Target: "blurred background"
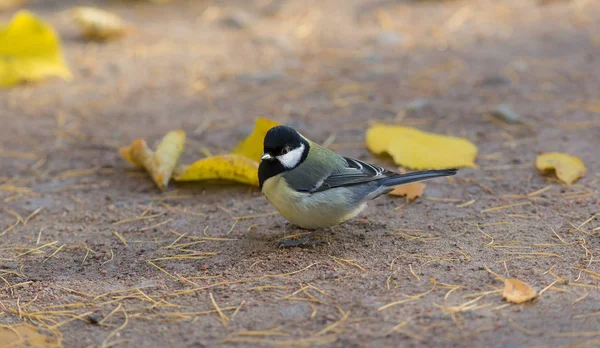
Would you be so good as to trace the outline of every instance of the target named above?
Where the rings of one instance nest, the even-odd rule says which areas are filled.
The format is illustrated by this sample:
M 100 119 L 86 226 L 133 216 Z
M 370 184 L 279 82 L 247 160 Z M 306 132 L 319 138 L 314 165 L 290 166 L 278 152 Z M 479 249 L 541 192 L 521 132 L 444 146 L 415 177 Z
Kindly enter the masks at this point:
M 598 346 L 598 283 L 597 262 L 600 168 L 600 0 L 563 0 L 264 0 L 260 1 L 158 0 L 0 0 L 0 23 L 8 23 L 18 10 L 28 9 L 56 31 L 70 78 L 49 77 L 40 81 L 5 85 L 0 91 L 0 274 L 8 285 L 1 292 L 0 324 L 22 322 L 22 303 L 26 313 L 46 310 L 57 303 L 68 305 L 50 318 L 66 324 L 59 329 L 66 346 L 110 346 L 123 339 L 135 346 L 214 346 L 239 331 L 258 330 L 264 340 L 312 339 L 297 344 L 333 343 L 341 347 L 375 345 L 522 347 L 571 345 Z M 162 195 L 145 173 L 137 172 L 118 155 L 117 149 L 140 137 L 153 144 L 169 130 L 182 129 L 188 133 L 182 163 L 190 163 L 211 153 L 226 153 L 251 131 L 258 116 L 288 124 L 339 153 L 394 168 L 389 158 L 377 158 L 365 148 L 365 131 L 375 121 L 410 126 L 431 132 L 464 137 L 478 145 L 477 168 L 463 168 L 454 180 L 428 183 L 424 197 L 411 202 L 386 197 L 371 205 L 363 217 L 341 227 L 322 248 L 280 251 L 272 246 L 286 226 L 256 189 L 240 185 L 174 185 Z M 569 187 L 535 170 L 536 154 L 557 151 L 579 156 L 587 166 L 588 176 Z M 497 274 L 524 279 L 537 290 L 550 289 L 534 305 L 512 306 L 501 299 Z M 181 236 L 203 258 L 166 260 L 176 256 L 170 248 Z M 0 78 L 12 62 L 5 52 L 23 40 L 0 41 Z M 232 320 L 228 326 L 219 322 L 214 302 L 226 309 Z M 74 12 L 78 6 L 92 6 L 105 12 L 79 15 Z M 150 300 L 136 291 L 123 296 L 108 292 L 143 288 Z M 90 38 L 89 31 L 109 30 L 109 38 Z M 85 317 L 86 310 L 111 319 L 98 326 L 98 317 Z M 408 299 L 412 302 L 381 311 L 383 305 Z M 146 262 L 159 259 L 160 270 Z M 234 216 L 256 216 L 250 219 L 232 220 Z M 430 277 L 440 282 L 434 292 Z
M 367 121 L 403 118 L 407 110 L 416 108 L 422 117 L 409 122 L 435 122 L 429 126 L 453 133 L 467 132 L 462 126 L 468 122 L 474 127 L 484 121 L 482 114 L 500 104 L 506 104 L 526 122 L 544 121 L 553 115 L 566 113 L 556 105 L 558 96 L 571 106 L 597 93 L 597 81 L 586 77 L 599 67 L 596 54 L 600 40 L 597 2 L 589 0 L 557 1 L 516 0 L 430 1 L 419 0 L 377 1 L 296 1 L 292 0 L 236 1 L 95 1 L 3 0 L 8 3 L 24 3 L 17 7 L 5 6 L 0 18 L 7 22 L 18 7 L 26 7 L 55 27 L 63 42 L 65 59 L 74 76 L 71 82 L 52 81 L 0 91 L 6 116 L 10 116 L 13 131 L 2 130 L 3 143 L 10 147 L 16 130 L 40 129 L 38 136 L 49 136 L 59 114 L 64 114 L 64 128 L 74 136 L 92 138 L 105 145 L 155 132 L 161 134 L 174 127 L 184 127 L 191 137 L 215 149 L 230 147 L 219 130 L 225 128 L 247 133 L 255 117 L 266 116 L 282 121 L 292 119 L 300 129 L 320 120 L 330 127 L 363 130 Z M 119 16 L 131 28 L 121 37 L 101 42 L 85 40 L 69 12 L 74 6 L 94 6 Z M 337 142 L 360 142 L 360 132 L 354 135 L 341 132 Z M 333 128 L 318 127 L 310 129 L 315 137 L 327 138 Z M 571 116 L 585 118 L 582 114 L 570 112 Z M 459 119 L 465 123 L 449 123 L 451 119 Z

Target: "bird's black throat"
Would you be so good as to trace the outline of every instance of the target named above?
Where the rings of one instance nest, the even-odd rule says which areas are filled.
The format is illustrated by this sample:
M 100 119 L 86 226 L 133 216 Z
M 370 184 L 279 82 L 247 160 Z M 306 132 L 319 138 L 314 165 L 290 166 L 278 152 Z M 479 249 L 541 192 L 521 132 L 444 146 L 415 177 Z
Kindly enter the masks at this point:
M 300 159 L 300 160 L 296 166 L 302 163 L 307 157 L 310 150 L 310 146 L 309 142 L 293 129 L 285 126 L 277 126 L 268 131 L 265 137 L 264 144 L 264 152 L 272 156 L 271 160 L 262 160 L 259 166 L 258 173 L 259 185 L 261 189 L 265 181 L 272 177 L 292 169 L 284 166 L 277 158 L 277 157 L 285 154 L 284 150 L 290 151 L 304 145 L 304 150 Z
M 266 180 L 272 177 L 293 169 L 285 167 L 279 160 L 275 159 L 271 160 L 261 160 L 258 170 L 259 187 L 262 190 L 263 185 Z M 310 148 L 310 146 L 307 141 L 305 144 L 304 142 L 305 149 L 303 154 L 298 164 L 298 165 L 305 161 L 308 155 Z
M 266 180 L 270 178 L 286 171 L 287 169 L 277 160 L 268 161 L 262 160 L 259 166 L 258 172 L 259 186 L 262 190 L 263 185 Z

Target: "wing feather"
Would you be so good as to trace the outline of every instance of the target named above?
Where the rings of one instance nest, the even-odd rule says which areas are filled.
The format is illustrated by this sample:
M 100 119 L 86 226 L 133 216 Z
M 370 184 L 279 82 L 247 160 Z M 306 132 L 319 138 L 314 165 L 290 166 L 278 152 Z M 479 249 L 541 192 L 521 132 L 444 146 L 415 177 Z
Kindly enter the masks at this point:
M 321 185 L 313 189 L 312 192 L 318 192 L 337 187 L 355 185 L 385 178 L 397 174 L 387 170 L 379 166 L 367 163 L 356 159 L 344 157 L 346 165 L 340 169 L 334 172 L 324 179 Z

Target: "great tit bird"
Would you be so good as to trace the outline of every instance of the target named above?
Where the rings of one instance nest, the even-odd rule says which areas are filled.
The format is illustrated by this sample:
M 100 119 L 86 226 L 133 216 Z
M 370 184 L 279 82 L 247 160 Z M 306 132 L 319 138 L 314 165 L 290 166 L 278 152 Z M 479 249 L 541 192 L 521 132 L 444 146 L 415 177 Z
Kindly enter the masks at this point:
M 307 139 L 291 127 L 277 125 L 269 130 L 264 139 L 264 150 L 258 170 L 259 185 L 264 195 L 283 217 L 293 224 L 305 229 L 316 229 L 332 226 L 353 218 L 366 207 L 367 202 L 391 191 L 397 186 L 444 176 L 451 176 L 457 174 L 457 169 L 419 171 L 405 174 L 396 173 L 375 165 L 351 158 L 343 157 Z M 284 240 L 280 241 L 280 247 L 314 244 L 308 243 L 314 232 L 298 241 Z

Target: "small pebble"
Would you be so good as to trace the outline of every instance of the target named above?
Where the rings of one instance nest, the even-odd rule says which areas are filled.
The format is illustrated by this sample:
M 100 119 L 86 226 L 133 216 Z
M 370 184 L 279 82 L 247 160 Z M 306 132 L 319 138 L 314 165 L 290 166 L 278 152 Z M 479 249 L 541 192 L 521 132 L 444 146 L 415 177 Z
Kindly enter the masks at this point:
M 402 38 L 396 32 L 390 31 L 385 31 L 376 36 L 374 40 L 378 45 L 387 46 L 399 45 L 402 41 Z
M 95 313 L 87 316 L 87 320 L 92 324 L 99 324 L 102 319 L 103 319 L 101 315 L 96 313 Z
M 508 85 L 511 83 L 510 79 L 506 78 L 502 76 L 490 76 L 481 80 L 478 84 L 480 86 L 495 87 L 504 85 Z
M 275 71 L 268 72 L 261 72 L 246 74 L 239 75 L 238 78 L 249 82 L 262 83 L 266 83 L 283 79 L 283 73 Z
M 9 261 L 0 264 L 0 268 L 9 269 L 15 269 L 19 268 L 19 263 L 11 261 Z
M 280 310 L 280 314 L 283 319 L 287 321 L 290 320 L 303 320 L 309 317 L 312 312 L 312 310 L 308 304 L 304 303 L 298 303 L 289 306 Z
M 227 26 L 234 29 L 244 29 L 250 26 L 256 19 L 253 15 L 247 12 L 238 9 L 233 11 L 227 16 L 222 20 L 222 23 Z
M 432 104 L 432 100 L 428 98 L 421 98 L 412 101 L 407 104 L 405 109 L 407 113 L 411 113 L 412 114 L 417 113 L 431 106 Z
M 511 124 L 522 124 L 520 117 L 509 105 L 501 104 L 497 106 L 490 113 L 492 116 L 504 122 Z

